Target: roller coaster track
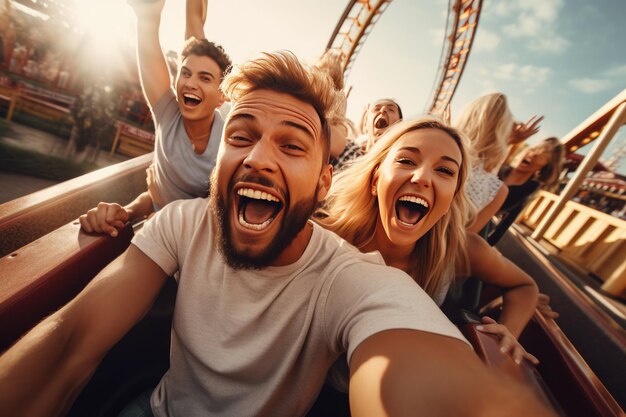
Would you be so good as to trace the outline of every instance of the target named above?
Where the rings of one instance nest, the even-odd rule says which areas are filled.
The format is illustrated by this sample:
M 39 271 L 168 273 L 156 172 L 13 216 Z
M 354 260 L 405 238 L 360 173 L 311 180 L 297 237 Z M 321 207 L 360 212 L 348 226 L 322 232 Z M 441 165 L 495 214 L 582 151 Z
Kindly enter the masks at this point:
M 446 41 L 442 51 L 440 65 L 430 106 L 427 111 L 434 114 L 442 114 L 449 105 L 457 87 L 468 59 L 478 25 L 479 18 L 483 0 L 455 0 L 449 10 L 445 33 Z
M 454 2 L 449 6 L 444 45 L 442 52 L 437 79 L 433 92 L 433 97 L 428 112 L 439 114 L 443 112 L 450 102 L 453 96 L 467 61 L 478 23 L 481 8 L 482 0 L 450 0 Z M 347 78 L 361 48 L 375 24 L 392 0 L 350 0 L 335 28 L 327 45 L 327 49 L 338 49 L 344 54 L 344 78 Z
M 391 2 L 391 0 L 350 0 L 345 10 L 333 32 L 327 45 L 327 49 L 338 49 L 343 53 L 344 59 L 344 78 L 347 78 L 358 53 L 375 24 Z

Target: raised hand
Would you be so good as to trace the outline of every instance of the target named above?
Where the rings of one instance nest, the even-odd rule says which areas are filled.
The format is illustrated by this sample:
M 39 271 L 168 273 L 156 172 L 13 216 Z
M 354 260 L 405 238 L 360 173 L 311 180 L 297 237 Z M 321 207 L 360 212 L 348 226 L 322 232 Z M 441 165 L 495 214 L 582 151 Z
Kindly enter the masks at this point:
M 514 123 L 513 129 L 507 141 L 509 145 L 517 144 L 522 142 L 539 131 L 541 122 L 544 118 L 544 116 L 540 116 L 534 115 L 529 120 L 524 123 Z
M 162 11 L 166 0 L 127 0 L 127 4 L 132 7 L 137 16 L 154 17 L 160 17 Z
M 503 325 L 498 323 L 490 317 L 484 316 L 482 319 L 483 325 L 476 326 L 476 330 L 486 333 L 494 334 L 500 337 L 500 342 L 499 344 L 501 353 L 508 353 L 512 358 L 516 364 L 520 365 L 524 359 L 528 360 L 535 365 L 539 363 L 538 359 L 526 351 L 519 342 L 515 336 Z

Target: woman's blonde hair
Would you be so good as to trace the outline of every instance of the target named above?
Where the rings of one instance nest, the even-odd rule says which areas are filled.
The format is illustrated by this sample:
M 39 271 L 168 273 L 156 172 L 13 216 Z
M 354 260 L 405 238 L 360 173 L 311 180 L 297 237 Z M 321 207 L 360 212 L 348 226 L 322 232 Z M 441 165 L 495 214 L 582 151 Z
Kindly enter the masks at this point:
M 363 248 L 373 239 L 379 214 L 378 199 L 370 193 L 375 174 L 397 140 L 407 133 L 421 129 L 436 129 L 444 131 L 457 143 L 462 155 L 462 162 L 460 166 L 456 193 L 448 211 L 427 233 L 418 240 L 413 251 L 409 273 L 428 294 L 433 298 L 445 279 L 449 278 L 451 264 L 455 267 L 457 273 L 466 274 L 469 270 L 466 246 L 466 236 L 465 225 L 473 212 L 463 187 L 469 171 L 465 140 L 458 131 L 433 116 L 410 120 L 400 121 L 389 128 L 376 143 L 367 154 L 357 160 L 349 167 L 337 175 L 323 208 L 318 211 L 316 222 L 333 231 L 359 248 Z
M 351 135 L 353 124 L 346 116 L 347 108 L 347 98 L 344 91 L 344 71 L 343 67 L 344 55 L 342 51 L 333 47 L 332 49 L 327 49 L 314 66 L 327 74 L 333 82 L 333 85 L 338 95 L 338 104 L 329 116 L 329 121 L 331 125 L 340 125 L 344 127 L 348 133 L 348 137 L 355 137 L 356 133 Z
M 467 138 L 476 159 L 481 162 L 485 171 L 490 172 L 499 167 L 506 156 L 507 148 L 506 141 L 513 128 L 513 117 L 507 104 L 506 96 L 500 93 L 494 93 L 482 96 L 471 102 L 460 115 L 455 126 L 464 133 Z
M 326 50 L 322 56 L 318 60 L 315 66 L 328 74 L 333 81 L 334 86 L 336 90 L 344 90 L 344 69 L 343 67 L 344 55 L 342 51 L 336 48 L 332 48 Z

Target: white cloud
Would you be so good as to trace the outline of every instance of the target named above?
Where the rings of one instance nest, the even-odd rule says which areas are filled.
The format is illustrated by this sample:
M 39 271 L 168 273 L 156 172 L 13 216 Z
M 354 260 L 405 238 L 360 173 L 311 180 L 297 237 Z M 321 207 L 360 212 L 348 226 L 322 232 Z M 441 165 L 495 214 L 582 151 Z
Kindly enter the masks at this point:
M 551 73 L 551 69 L 547 67 L 541 67 L 530 65 L 524 65 L 519 70 L 519 75 L 522 82 L 530 84 L 535 86 L 535 87 L 545 83 L 548 79 Z
M 497 48 L 500 42 L 500 37 L 495 33 L 487 30 L 483 28 L 480 28 L 477 33 L 476 39 L 474 41 L 473 49 L 479 51 L 491 51 Z
M 514 0 L 501 2 L 494 9 L 494 13 L 498 16 L 504 18 L 512 18 L 514 22 L 503 25 L 503 33 L 513 38 L 522 39 L 528 39 L 528 48 L 532 50 L 537 51 L 556 53 L 561 53 L 570 46 L 570 42 L 562 36 L 558 35 L 555 31 L 556 22 L 564 6 L 564 0 Z
M 552 37 L 544 36 L 546 37 L 537 38 L 532 40 L 529 46 L 531 50 L 547 52 L 561 53 L 569 47 L 570 43 L 568 40 L 558 35 L 553 35 Z
M 611 84 L 609 80 L 603 79 L 583 78 L 578 79 L 573 79 L 568 82 L 574 88 L 582 92 L 586 93 L 591 94 L 602 91 L 608 88 Z
M 559 16 L 560 12 L 564 5 L 564 0 L 523 0 L 518 3 L 522 9 L 533 14 L 538 18 L 544 21 L 554 21 Z
M 483 79 L 481 83 L 483 90 L 480 95 L 482 95 L 490 93 L 498 91 L 497 90 L 495 84 L 492 79 Z
M 442 28 L 438 29 L 429 29 L 428 32 L 431 39 L 433 45 L 440 47 L 441 47 L 442 43 L 444 39 L 445 32 L 446 31 Z
M 491 76 L 485 74 L 486 79 L 493 78 L 505 81 L 514 81 L 518 83 L 525 93 L 530 93 L 536 90 L 536 88 L 546 83 L 551 75 L 551 69 L 547 67 L 542 67 L 531 65 L 518 66 L 516 63 L 509 63 L 498 66 L 491 72 Z M 483 86 L 489 86 L 494 85 L 491 83 L 486 83 L 483 80 Z
M 512 63 L 503 64 L 495 68 L 495 72 L 493 74 L 494 77 L 503 80 L 512 80 L 514 77 L 517 70 L 516 64 Z
M 501 1 L 496 3 L 493 7 L 493 10 L 497 17 L 498 16 L 502 17 L 504 16 L 508 16 L 513 8 L 512 2 L 506 1 Z M 493 3 L 487 3 L 490 5 Z
M 534 16 L 527 13 L 521 13 L 513 24 L 505 25 L 503 29 L 504 33 L 512 37 L 517 38 L 532 37 L 536 37 L 541 31 L 542 22 Z
M 626 64 L 622 65 L 621 65 L 613 67 L 608 69 L 602 73 L 604 76 L 611 77 L 626 77 Z
M 561 10 L 564 6 L 564 0 L 509 0 L 507 1 L 501 1 L 495 6 L 494 11 L 497 15 L 502 17 L 506 16 L 510 16 L 516 13 L 522 13 L 534 17 L 538 20 L 546 22 L 552 22 L 556 20 L 560 14 Z

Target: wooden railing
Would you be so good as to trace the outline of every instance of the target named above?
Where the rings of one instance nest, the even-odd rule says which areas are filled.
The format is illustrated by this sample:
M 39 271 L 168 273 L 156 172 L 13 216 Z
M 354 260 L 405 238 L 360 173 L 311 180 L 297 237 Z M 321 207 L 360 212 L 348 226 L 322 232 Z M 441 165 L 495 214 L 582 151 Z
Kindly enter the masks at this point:
M 6 120 L 11 121 L 15 112 L 25 113 L 34 115 L 42 119 L 49 120 L 61 123 L 72 124 L 72 119 L 70 112 L 70 103 L 57 104 L 46 97 L 35 94 L 35 90 L 0 86 L 0 99 L 8 104 L 8 110 L 6 116 Z
M 626 298 L 626 221 L 622 220 L 570 200 L 546 231 L 543 238 L 560 250 L 560 256 L 577 266 L 587 273 L 591 273 L 603 280 L 602 289 L 611 294 Z M 517 221 L 534 230 L 541 220 L 555 202 L 559 196 L 541 190 L 527 206 Z
M 152 161 L 152 153 L 104 168 L 0 205 L 0 256 L 4 256 L 47 234 L 73 220 L 102 201 L 127 204 L 146 189 L 146 169 Z

